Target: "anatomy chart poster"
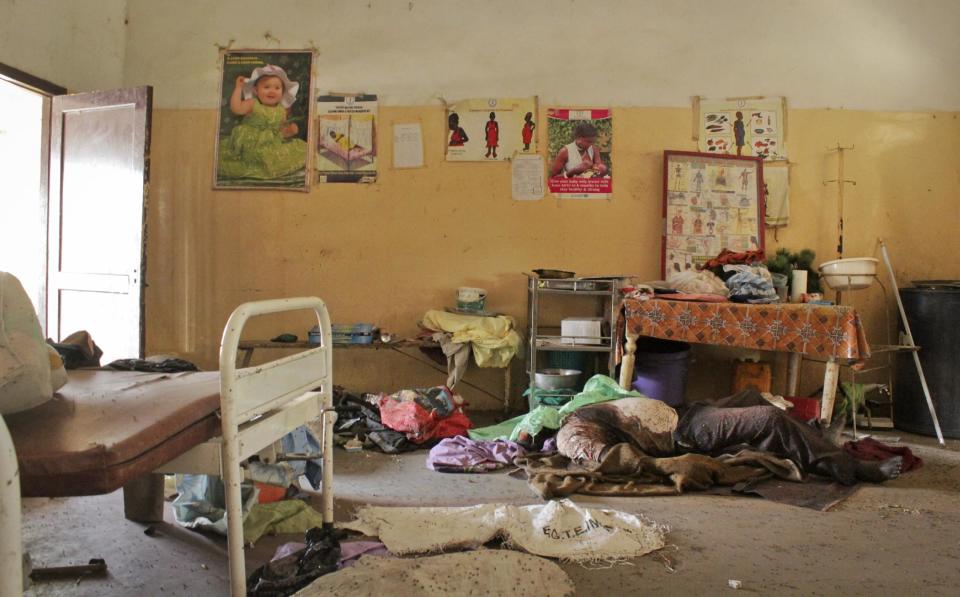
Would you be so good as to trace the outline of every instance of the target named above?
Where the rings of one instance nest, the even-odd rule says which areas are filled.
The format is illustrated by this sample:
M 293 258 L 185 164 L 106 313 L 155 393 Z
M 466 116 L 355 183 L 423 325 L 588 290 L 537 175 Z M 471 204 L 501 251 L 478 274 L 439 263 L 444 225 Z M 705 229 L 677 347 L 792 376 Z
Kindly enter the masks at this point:
M 715 257 L 724 249 L 739 252 L 764 248 L 764 210 L 762 201 L 763 175 L 763 161 L 756 157 L 721 156 L 702 153 L 666 151 L 664 157 L 664 175 L 663 216 L 666 221 L 663 241 L 662 274 L 665 279 L 682 272 L 693 271 L 707 261 Z
M 700 99 L 697 134 L 699 151 L 707 153 L 760 157 L 766 161 L 787 159 L 785 140 L 785 100 L 781 97 L 775 98 L 714 100 Z
M 537 101 L 536 97 L 524 98 L 492 98 L 463 100 L 447 106 L 446 149 L 446 161 L 501 161 L 510 159 L 516 154 L 537 154 Z
M 579 199 L 610 198 L 612 194 L 612 118 L 610 109 L 574 109 L 556 108 L 547 111 L 548 161 L 548 187 L 551 193 L 561 198 L 575 198 Z
M 318 139 L 315 157 L 318 182 L 375 182 L 377 175 L 377 156 L 376 135 L 377 95 L 322 95 L 317 97 L 317 133 Z

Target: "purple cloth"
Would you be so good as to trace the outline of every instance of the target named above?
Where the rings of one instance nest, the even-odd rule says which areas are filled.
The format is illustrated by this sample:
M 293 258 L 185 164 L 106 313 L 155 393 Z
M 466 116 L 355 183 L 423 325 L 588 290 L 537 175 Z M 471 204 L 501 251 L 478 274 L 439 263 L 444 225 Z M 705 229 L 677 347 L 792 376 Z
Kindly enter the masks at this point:
M 429 451 L 426 463 L 429 469 L 440 472 L 485 472 L 498 469 L 504 466 L 512 464 L 515 458 L 526 455 L 526 450 L 516 443 L 504 440 L 490 441 L 469 439 L 465 435 L 443 439 Z
M 341 544 L 340 569 L 353 566 L 359 560 L 361 556 L 388 557 L 393 557 L 383 544 L 378 541 L 356 541 Z
M 540 450 L 541 453 L 550 453 L 558 451 L 557 446 L 557 441 L 555 436 L 547 439 Z

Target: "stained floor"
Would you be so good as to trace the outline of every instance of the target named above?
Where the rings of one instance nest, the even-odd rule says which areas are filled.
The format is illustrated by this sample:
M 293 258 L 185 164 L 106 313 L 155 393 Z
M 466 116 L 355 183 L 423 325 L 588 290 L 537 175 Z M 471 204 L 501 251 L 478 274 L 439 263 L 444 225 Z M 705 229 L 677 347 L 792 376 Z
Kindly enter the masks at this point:
M 581 595 L 626 595 L 646 593 L 661 595 L 700 595 L 730 592 L 728 580 L 741 580 L 743 592 L 770 595 L 865 595 L 892 594 L 953 595 L 960 580 L 960 442 L 954 439 L 941 449 L 931 438 L 895 433 L 925 461 L 924 468 L 881 486 L 866 486 L 829 512 L 819 512 L 773 503 L 756 498 L 692 495 L 650 498 L 576 498 L 576 502 L 643 514 L 671 527 L 667 550 L 621 565 L 598 569 L 563 563 Z M 157 525 L 153 537 L 143 533 L 146 526 L 123 519 L 121 492 L 111 495 L 79 498 L 24 500 L 24 544 L 35 564 L 47 566 L 82 563 L 93 557 L 104 557 L 110 570 L 108 578 L 50 582 L 34 586 L 27 595 L 227 595 L 227 568 L 224 541 L 175 527 L 167 508 L 167 523 Z M 335 483 L 337 519 L 344 519 L 360 504 L 450 506 L 494 502 L 529 504 L 540 502 L 523 481 L 505 474 L 455 475 L 435 473 L 425 469 L 423 451 L 394 457 L 377 453 L 348 453 L 336 451 Z M 248 571 L 268 559 L 276 547 L 296 536 L 265 537 L 247 555 Z

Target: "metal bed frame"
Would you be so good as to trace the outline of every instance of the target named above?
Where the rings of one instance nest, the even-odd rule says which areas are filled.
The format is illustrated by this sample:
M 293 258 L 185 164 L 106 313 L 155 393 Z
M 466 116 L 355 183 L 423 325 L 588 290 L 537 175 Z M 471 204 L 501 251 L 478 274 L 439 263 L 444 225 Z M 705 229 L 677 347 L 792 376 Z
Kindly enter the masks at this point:
M 228 548 L 231 595 L 246 596 L 246 587 L 240 486 L 243 479 L 240 463 L 258 452 L 267 449 L 286 434 L 308 421 L 320 418 L 322 426 L 322 514 L 325 528 L 333 525 L 333 423 L 337 419 L 332 402 L 332 341 L 330 319 L 323 301 L 315 297 L 302 297 L 251 302 L 240 305 L 231 315 L 224 329 L 220 351 L 220 401 L 221 435 L 195 447 L 159 468 L 158 473 L 190 473 L 222 475 L 224 479 L 228 528 Z M 237 353 L 243 329 L 249 319 L 257 316 L 297 310 L 313 310 L 322 333 L 321 344 L 312 349 L 260 365 L 237 368 Z M 5 423 L 0 417 L 0 595 L 22 595 L 21 495 L 16 451 Z

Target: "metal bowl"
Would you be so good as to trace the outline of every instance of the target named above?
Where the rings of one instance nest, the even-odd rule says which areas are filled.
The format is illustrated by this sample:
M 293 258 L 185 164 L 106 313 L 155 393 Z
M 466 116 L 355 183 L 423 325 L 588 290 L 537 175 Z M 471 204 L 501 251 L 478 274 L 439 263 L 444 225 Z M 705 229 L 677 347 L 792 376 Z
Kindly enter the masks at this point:
M 535 373 L 535 384 L 537 388 L 546 390 L 567 389 L 576 389 L 582 371 L 573 369 L 543 369 Z

